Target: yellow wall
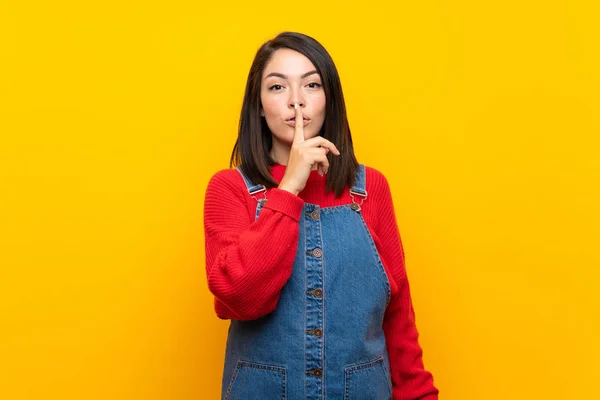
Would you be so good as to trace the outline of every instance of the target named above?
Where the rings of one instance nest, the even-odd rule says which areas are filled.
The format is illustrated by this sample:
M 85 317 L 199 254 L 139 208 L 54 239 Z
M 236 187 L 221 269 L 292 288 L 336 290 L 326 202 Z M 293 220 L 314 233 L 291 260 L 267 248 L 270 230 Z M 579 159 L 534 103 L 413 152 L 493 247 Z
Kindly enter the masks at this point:
M 91 400 L 218 399 L 227 322 L 215 318 L 204 274 L 203 197 L 208 178 L 216 171 L 226 167 L 235 136 L 245 79 L 257 46 L 282 30 L 298 30 L 314 36 L 329 49 L 340 71 L 359 160 L 384 172 L 391 184 L 405 249 L 425 360 L 446 400 L 567 399 L 596 398 L 600 375 L 599 316 L 600 163 L 599 158 L 600 108 L 599 9 L 596 1 L 417 1 L 382 4 L 375 2 L 263 2 L 203 6 L 199 1 L 105 1 L 94 4 L 78 1 L 35 2 L 0 1 L 0 399 Z

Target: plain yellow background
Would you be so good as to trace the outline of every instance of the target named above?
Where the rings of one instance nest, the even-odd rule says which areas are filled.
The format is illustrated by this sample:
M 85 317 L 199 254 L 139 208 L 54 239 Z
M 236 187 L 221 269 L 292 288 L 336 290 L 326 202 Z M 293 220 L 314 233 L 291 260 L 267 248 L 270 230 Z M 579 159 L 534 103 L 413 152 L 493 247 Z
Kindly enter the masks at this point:
M 600 240 L 600 115 L 600 14 L 597 1 L 523 1 L 299 2 L 277 1 L 208 3 L 176 0 L 168 2 L 128 1 L 0 1 L 0 400 L 97 400 L 218 399 L 227 323 L 216 318 L 204 276 L 203 195 L 210 175 L 226 167 L 234 143 L 245 82 L 252 58 L 260 44 L 284 30 L 300 31 L 315 37 L 331 52 L 341 75 L 358 160 L 383 172 L 391 183 L 426 363 L 445 400 L 567 399 L 600 398 L 599 248 Z

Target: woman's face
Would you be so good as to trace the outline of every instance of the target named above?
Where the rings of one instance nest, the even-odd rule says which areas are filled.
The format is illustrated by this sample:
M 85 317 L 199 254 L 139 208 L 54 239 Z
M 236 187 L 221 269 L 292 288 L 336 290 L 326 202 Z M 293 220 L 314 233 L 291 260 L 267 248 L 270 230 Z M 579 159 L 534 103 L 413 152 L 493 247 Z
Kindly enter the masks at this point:
M 265 117 L 268 126 L 273 135 L 274 145 L 278 142 L 289 146 L 293 143 L 294 124 L 288 121 L 295 116 L 294 103 L 299 103 L 305 120 L 304 131 L 305 140 L 317 136 L 324 122 L 326 101 L 321 79 L 314 66 L 310 60 L 302 54 L 288 48 L 281 48 L 273 53 L 263 72 L 261 90 L 261 115 Z

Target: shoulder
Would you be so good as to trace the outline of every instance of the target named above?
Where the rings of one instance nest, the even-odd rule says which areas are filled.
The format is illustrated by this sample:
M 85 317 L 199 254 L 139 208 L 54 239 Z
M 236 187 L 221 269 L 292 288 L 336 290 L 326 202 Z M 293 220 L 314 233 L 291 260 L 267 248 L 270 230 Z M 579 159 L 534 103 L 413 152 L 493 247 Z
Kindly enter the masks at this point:
M 214 185 L 232 185 L 236 187 L 245 186 L 242 176 L 236 168 L 232 168 L 228 169 L 223 169 L 219 170 L 212 175 L 209 181 L 209 186 Z
M 241 175 L 235 168 L 230 169 L 221 169 L 214 173 L 209 180 L 206 191 L 208 196 L 212 193 L 234 193 L 241 196 L 245 187 L 245 184 Z
M 365 172 L 366 188 L 367 192 L 379 193 L 383 192 L 385 193 L 390 191 L 389 183 L 384 173 L 373 167 L 363 164 L 365 168 Z

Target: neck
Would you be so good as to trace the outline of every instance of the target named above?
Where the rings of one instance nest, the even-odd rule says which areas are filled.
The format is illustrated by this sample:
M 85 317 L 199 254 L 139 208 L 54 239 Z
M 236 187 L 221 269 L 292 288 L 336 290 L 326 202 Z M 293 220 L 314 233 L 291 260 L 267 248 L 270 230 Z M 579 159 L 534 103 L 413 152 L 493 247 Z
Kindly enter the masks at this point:
M 291 147 L 284 143 L 280 142 L 273 134 L 272 139 L 272 147 L 270 153 L 271 158 L 279 164 L 283 165 L 287 165 L 289 157 Z

